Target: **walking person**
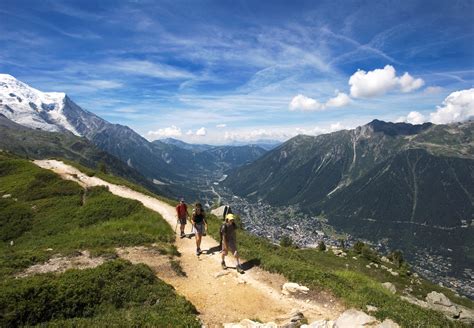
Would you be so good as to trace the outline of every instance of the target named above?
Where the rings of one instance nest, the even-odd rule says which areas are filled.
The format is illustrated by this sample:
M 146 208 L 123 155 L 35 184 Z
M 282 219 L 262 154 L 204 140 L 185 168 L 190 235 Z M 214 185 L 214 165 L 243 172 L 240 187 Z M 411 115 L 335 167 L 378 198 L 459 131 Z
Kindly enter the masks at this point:
M 180 225 L 180 236 L 182 239 L 185 235 L 184 230 L 185 230 L 185 226 L 187 222 L 187 219 L 190 218 L 190 217 L 187 210 L 187 206 L 184 200 L 184 198 L 180 198 L 180 202 L 176 207 L 177 219 Z
M 245 273 L 241 266 L 239 257 L 237 249 L 236 232 L 237 227 L 234 221 L 234 214 L 227 214 L 226 218 L 226 222 L 221 228 L 221 234 L 223 238 L 222 259 L 221 265 L 223 269 L 227 269 L 225 261 L 225 257 L 229 251 L 232 253 L 236 260 L 236 270 L 240 273 Z
M 207 231 L 207 223 L 205 218 L 205 214 L 201 204 L 196 202 L 195 206 L 195 210 L 193 214 L 191 219 L 194 229 L 195 233 L 196 245 L 196 255 L 200 255 L 201 254 L 201 250 L 200 248 L 202 237 Z
M 223 218 L 222 224 L 220 230 L 220 237 L 219 248 L 221 253 L 223 249 L 222 245 L 223 243 L 223 241 L 222 233 L 223 227 L 226 223 L 226 218 L 228 214 L 232 214 L 233 213 L 230 207 L 231 206 L 226 205 L 224 208 L 223 215 L 222 220 Z

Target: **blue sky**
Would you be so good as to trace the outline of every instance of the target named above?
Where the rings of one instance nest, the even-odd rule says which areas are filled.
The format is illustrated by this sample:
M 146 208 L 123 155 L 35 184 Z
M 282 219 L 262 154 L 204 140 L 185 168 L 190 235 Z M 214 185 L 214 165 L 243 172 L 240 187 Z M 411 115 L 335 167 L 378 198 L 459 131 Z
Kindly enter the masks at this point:
M 130 126 L 149 140 L 169 136 L 192 142 L 227 143 L 233 140 L 286 139 L 298 133 L 317 134 L 364 124 L 375 118 L 416 123 L 430 120 L 439 123 L 465 119 L 474 114 L 474 1 L 86 1 L 42 1 L 0 0 L 0 72 L 10 74 L 40 90 L 65 92 L 82 107 L 112 122 Z

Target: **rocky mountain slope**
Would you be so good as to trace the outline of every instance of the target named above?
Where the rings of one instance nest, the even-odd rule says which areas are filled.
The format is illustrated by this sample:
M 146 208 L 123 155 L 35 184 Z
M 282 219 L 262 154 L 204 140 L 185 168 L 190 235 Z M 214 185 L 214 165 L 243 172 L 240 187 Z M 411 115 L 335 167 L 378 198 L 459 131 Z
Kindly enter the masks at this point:
M 65 93 L 45 93 L 35 89 L 7 74 L 0 74 L 0 113 L 10 120 L 26 127 L 52 132 L 60 132 L 86 138 L 96 146 L 121 160 L 130 167 L 138 171 L 148 179 L 161 187 L 169 197 L 185 196 L 192 197 L 198 197 L 201 188 L 193 189 L 196 184 L 192 177 L 213 174 L 228 168 L 233 168 L 256 158 L 262 154 L 265 150 L 254 147 L 244 147 L 226 148 L 208 153 L 199 153 L 191 149 L 184 149 L 181 144 L 177 145 L 158 141 L 150 142 L 128 127 L 118 124 L 112 124 L 75 104 Z M 209 183 L 204 177 L 204 184 Z M 193 182 L 189 183 L 190 177 Z
M 470 275 L 465 269 L 474 265 L 473 251 L 474 247 L 473 228 L 474 206 L 474 164 L 473 121 L 446 125 L 390 123 L 375 120 L 368 124 L 349 131 L 345 130 L 315 137 L 307 136 L 297 136 L 253 163 L 235 170 L 224 182 L 234 193 L 255 200 L 262 200 L 274 205 L 297 204 L 304 211 L 318 218 L 328 220 L 331 225 L 353 235 L 407 251 L 408 257 L 414 256 L 415 250 L 428 250 L 427 254 L 443 253 L 451 275 Z
M 108 172 L 139 184 L 154 192 L 163 193 L 169 193 L 170 191 L 166 189 L 167 185 L 158 185 L 154 184 L 133 168 L 128 166 L 117 158 L 100 149 L 85 138 L 78 137 L 70 133 L 50 132 L 29 128 L 11 121 L 0 113 L 0 149 L 28 158 L 37 159 L 56 157 L 71 160 L 94 170 L 98 169 L 100 165 L 104 165 L 105 170 Z

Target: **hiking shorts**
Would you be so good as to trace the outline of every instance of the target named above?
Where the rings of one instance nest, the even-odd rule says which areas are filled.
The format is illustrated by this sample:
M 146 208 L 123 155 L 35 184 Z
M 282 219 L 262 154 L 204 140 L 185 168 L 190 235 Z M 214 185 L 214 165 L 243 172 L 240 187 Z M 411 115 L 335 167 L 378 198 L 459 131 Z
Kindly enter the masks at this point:
M 184 218 L 180 218 L 178 219 L 180 224 L 182 225 L 186 225 L 187 221 L 187 219 L 185 216 Z
M 239 255 L 238 254 L 236 244 L 235 242 L 230 242 L 226 243 L 223 243 L 223 250 L 222 250 L 224 255 L 227 255 L 228 251 L 235 256 Z
M 205 225 L 202 223 L 196 223 L 194 226 L 195 232 L 196 234 L 203 235 L 205 234 Z

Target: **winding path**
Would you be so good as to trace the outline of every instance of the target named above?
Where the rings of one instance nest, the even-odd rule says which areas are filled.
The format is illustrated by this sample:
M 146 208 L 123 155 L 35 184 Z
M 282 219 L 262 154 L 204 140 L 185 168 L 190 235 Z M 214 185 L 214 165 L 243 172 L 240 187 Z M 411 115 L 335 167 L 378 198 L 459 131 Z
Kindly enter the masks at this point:
M 220 267 L 220 255 L 218 251 L 206 254 L 206 250 L 217 250 L 218 243 L 212 238 L 208 236 L 203 238 L 201 247 L 205 253 L 198 257 L 194 254 L 195 248 L 195 240 L 186 238 L 181 239 L 177 236 L 176 247 L 181 254 L 180 263 L 187 277 L 166 274 L 160 270 L 162 262 L 157 255 L 150 252 L 145 252 L 146 248 L 136 248 L 131 252 L 123 252 L 118 254 L 134 263 L 144 263 L 148 265 L 156 272 L 158 277 L 175 287 L 177 292 L 193 303 L 199 311 L 202 322 L 208 327 L 221 327 L 223 323 L 238 322 L 246 318 L 259 320 L 263 322 L 271 322 L 282 323 L 288 320 L 291 312 L 298 310 L 303 313 L 309 322 L 322 319 L 334 319 L 344 311 L 343 306 L 325 294 L 311 292 L 307 295 L 296 297 L 286 296 L 281 293 L 281 286 L 287 281 L 280 275 L 272 274 L 257 267 L 249 267 L 243 275 L 238 274 L 235 270 L 229 269 L 224 271 Z M 65 179 L 75 181 L 84 187 L 99 186 L 107 186 L 112 193 L 121 197 L 138 200 L 145 206 L 157 212 L 174 228 L 176 223 L 175 209 L 167 203 L 122 186 L 109 183 L 96 177 L 89 177 L 73 167 L 56 160 L 38 160 L 33 162 L 39 166 L 53 171 Z M 229 257 L 226 262 L 230 266 L 235 261 Z M 188 224 L 186 232 L 190 229 Z

